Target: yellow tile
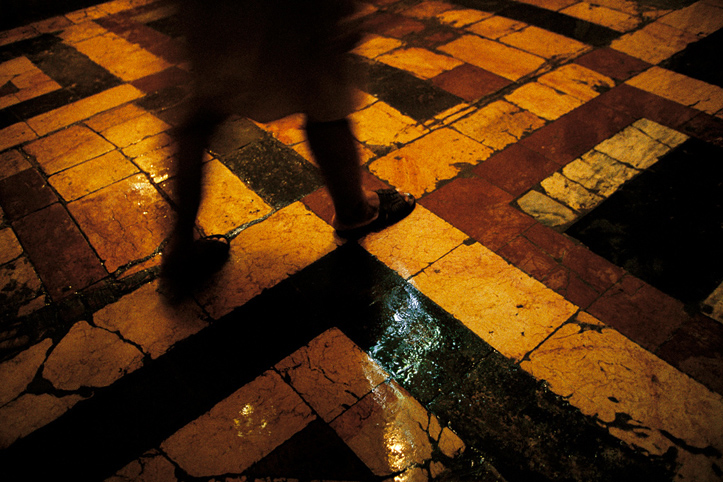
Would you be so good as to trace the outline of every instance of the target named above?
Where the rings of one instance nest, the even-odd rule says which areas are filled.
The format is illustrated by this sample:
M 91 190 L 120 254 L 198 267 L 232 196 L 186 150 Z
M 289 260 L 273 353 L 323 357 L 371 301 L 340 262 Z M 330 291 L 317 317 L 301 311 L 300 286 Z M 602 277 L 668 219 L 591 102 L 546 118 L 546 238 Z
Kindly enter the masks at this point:
M 65 41 L 65 43 L 72 44 L 107 33 L 107 30 L 96 23 L 92 21 L 84 21 L 86 22 L 76 24 L 63 30 L 57 35 Z
M 404 115 L 387 104 L 380 101 L 377 101 L 369 106 L 352 114 L 350 117 L 353 123 L 354 136 L 360 141 L 367 144 L 377 146 L 391 146 L 398 143 L 403 144 L 422 136 L 427 130 L 413 119 Z
M 110 128 L 141 116 L 147 113 L 145 110 L 133 104 L 126 104 L 121 106 L 93 116 L 84 122 L 86 125 L 97 132 L 102 132 Z
M 330 422 L 387 379 L 389 375 L 373 360 L 338 329 L 333 328 L 320 335 L 311 342 L 277 364 L 275 368 L 281 375 L 326 422 Z
M 712 115 L 723 109 L 723 89 L 719 87 L 658 67 L 653 67 L 626 82 L 633 86 L 687 106 L 697 109 Z
M 579 313 L 576 323 L 567 324 L 529 355 L 529 359 L 521 363 L 522 368 L 548 383 L 551 390 L 562 396 L 588 416 L 595 416 L 605 423 L 612 434 L 655 455 L 661 455 L 673 447 L 685 452 L 686 447 L 723 450 L 723 398 L 677 370 L 586 313 Z M 629 417 L 624 428 L 612 423 L 621 413 Z
M 428 50 L 420 48 L 409 48 L 397 50 L 391 53 L 380 56 L 377 60 L 393 67 L 410 72 L 418 77 L 425 79 L 429 79 L 463 64 L 461 61 L 447 56 L 436 54 Z
M 418 197 L 435 189 L 440 181 L 453 178 L 467 165 L 476 165 L 489 157 L 492 153 L 491 149 L 449 128 L 444 128 L 435 131 L 371 163 L 370 170 L 375 174 L 392 185 Z
M 130 262 L 143 259 L 153 254 L 168 235 L 173 221 L 173 212 L 168 204 L 142 173 L 121 181 L 69 204 L 68 208 L 100 257 L 105 263 L 106 269 L 111 273 Z
M 52 33 L 60 31 L 65 28 L 74 25 L 70 20 L 63 16 L 55 16 L 47 19 L 36 22 L 33 25 L 38 32 L 43 33 Z
M 440 1 L 433 0 L 431 1 L 426 1 L 405 10 L 401 12 L 406 16 L 421 19 L 425 19 L 432 18 L 441 13 L 455 8 L 455 5 Z
M 65 16 L 74 23 L 82 23 L 87 21 L 96 19 L 101 18 L 108 14 L 97 6 L 93 6 L 87 8 L 68 13 Z
M 581 185 L 556 172 L 556 173 L 545 179 L 540 184 L 546 194 L 560 202 L 579 212 L 591 209 L 601 203 L 605 199 L 589 191 Z
M 482 68 L 511 80 L 515 81 L 535 71 L 545 63 L 545 59 L 499 43 L 472 35 L 467 35 L 440 47 L 439 50 L 447 53 L 458 59 Z
M 529 26 L 524 29 L 510 34 L 500 38 L 500 42 L 520 49 L 547 59 L 569 58 L 590 49 L 587 45 L 577 41 L 549 31 L 532 26 Z
M 117 146 L 122 148 L 139 142 L 145 139 L 166 131 L 170 130 L 171 126 L 160 119 L 149 113 L 147 113 L 103 131 L 102 135 L 111 142 Z
M 145 154 L 147 154 L 159 149 L 171 146 L 174 142 L 174 137 L 165 132 L 147 138 L 140 142 L 126 147 L 122 149 L 123 154 L 133 159 Z
M 537 6 L 553 11 L 558 11 L 564 8 L 576 3 L 580 0 L 520 0 L 521 2 Z
M 370 35 L 354 49 L 351 51 L 354 53 L 361 56 L 372 59 L 380 55 L 395 49 L 403 45 L 401 41 L 396 39 L 384 37 L 376 35 Z
M 628 32 L 635 29 L 639 25 L 641 20 L 633 15 L 602 6 L 596 5 L 586 2 L 581 2 L 561 10 L 561 13 L 583 20 L 610 28 L 619 32 Z
M 191 476 L 207 478 L 216 477 L 220 474 L 240 474 L 254 463 L 260 460 L 309 424 L 315 417 L 308 406 L 276 372 L 268 371 L 250 383 L 244 386 L 216 405 L 208 412 L 176 432 L 161 444 L 161 449 L 169 459 Z
M 587 101 L 596 97 L 601 93 L 615 86 L 614 80 L 592 70 L 576 64 L 567 64 L 555 70 L 540 77 L 539 82 L 556 90 L 563 92 L 583 101 Z
M 669 26 L 659 22 L 654 22 L 637 31 L 633 32 L 613 41 L 610 47 L 653 64 L 657 64 L 682 50 L 689 44 L 697 40 L 697 36 Z
M 554 120 L 573 110 L 583 104 L 583 101 L 537 82 L 533 82 L 524 85 L 505 97 L 506 100 L 538 116 L 547 120 Z
M 204 196 L 198 215 L 197 222 L 206 234 L 225 234 L 234 229 L 261 218 L 269 214 L 273 210 L 254 191 L 250 189 L 224 165 L 217 159 L 204 164 L 203 192 Z
M 18 150 L 8 150 L 0 154 L 0 179 L 3 179 L 18 173 L 24 170 L 32 167 L 30 163 L 25 158 Z
M 166 181 L 175 174 L 176 166 L 176 153 L 177 147 L 174 145 L 169 145 L 146 153 L 139 156 L 134 159 L 134 163 L 139 166 L 142 170 L 150 175 L 153 182 L 159 184 Z
M 723 27 L 723 6 L 719 5 L 715 6 L 700 1 L 681 9 L 660 17 L 659 22 L 700 37 L 706 36 L 711 34 Z
M 256 123 L 265 130 L 270 133 L 281 142 L 286 145 L 294 145 L 306 141 L 305 126 L 305 116 L 302 114 L 295 114 L 267 123 Z
M 469 237 L 420 205 L 417 205 L 412 213 L 408 217 L 396 224 L 380 232 L 367 235 L 360 243 L 365 249 L 404 278 L 407 279 L 417 274 L 464 242 Z
M 0 33 L 0 46 L 2 46 L 38 36 L 39 34 L 32 24 L 1 32 Z
M 166 303 L 158 292 L 158 281 L 145 285 L 93 314 L 94 324 L 111 332 L 120 334 L 124 339 L 132 342 L 153 359 L 157 358 L 165 353 L 176 343 L 200 331 L 208 325 L 200 308 L 194 301 L 188 300 L 181 305 L 173 307 Z
M 161 71 L 169 68 L 171 64 L 136 45 L 110 32 L 103 35 L 75 43 L 74 47 L 98 64 L 125 81 L 132 81 Z
M 467 27 L 466 30 L 490 39 L 496 40 L 505 35 L 521 30 L 527 26 L 525 23 L 498 16 L 494 16 L 481 21 Z
M 0 434 L 0 449 L 5 449 L 17 440 L 30 434 L 58 418 L 76 404 L 84 399 L 81 395 L 58 396 L 47 394 L 37 395 L 26 393 L 15 400 L 0 408 L 0 425 L 4 428 Z
M 80 125 L 76 125 L 36 141 L 28 145 L 24 149 L 29 155 L 34 156 L 42 169 L 48 174 L 52 174 L 97 157 L 114 149 L 113 145 L 86 127 Z
M 629 14 L 633 16 L 637 16 L 643 13 L 655 11 L 655 8 L 649 5 L 646 5 L 641 2 L 637 2 L 633 0 L 587 0 L 592 4 Z
M 212 317 L 217 319 L 245 303 L 263 290 L 271 287 L 332 251 L 336 246 L 333 228 L 320 219 L 302 204 L 297 202 L 275 213 L 267 219 L 244 230 L 231 242 L 230 258 L 224 267 L 214 278 L 206 290 L 199 295 L 199 299 Z
M 515 142 L 525 135 L 543 126 L 545 122 L 533 114 L 504 101 L 496 101 L 471 115 L 451 125 L 464 134 L 497 151 Z
M 143 96 L 142 92 L 128 84 L 124 84 L 94 95 L 32 118 L 27 122 L 37 134 L 41 136 L 88 118 L 96 114 L 113 108 L 131 101 Z
M 97 158 L 80 164 L 54 175 L 49 178 L 50 183 L 66 201 L 72 201 L 91 193 L 138 172 L 137 168 L 118 151 L 112 151 Z
M 470 25 L 491 16 L 493 14 L 473 9 L 465 9 L 461 10 L 452 10 L 441 13 L 435 17 L 441 22 L 458 28 Z
M 505 356 L 518 360 L 532 350 L 576 312 L 577 308 L 562 297 L 508 263 L 488 249 L 479 244 L 462 245 L 412 279 L 412 283 L 423 293 L 453 315 L 484 340 Z
M 36 134 L 26 122 L 21 122 L 9 126 L 0 130 L 0 151 L 1 151 L 34 139 L 38 136 Z
M 4 264 L 17 258 L 23 253 L 23 249 L 13 231 L 11 228 L 0 229 L 0 265 Z

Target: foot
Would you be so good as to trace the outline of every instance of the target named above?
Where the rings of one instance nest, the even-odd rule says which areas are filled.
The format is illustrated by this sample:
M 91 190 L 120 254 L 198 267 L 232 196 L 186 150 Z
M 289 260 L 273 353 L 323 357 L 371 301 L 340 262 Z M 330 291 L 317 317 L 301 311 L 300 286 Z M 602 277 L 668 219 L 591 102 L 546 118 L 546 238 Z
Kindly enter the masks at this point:
M 353 224 L 343 224 L 335 221 L 334 224 L 337 233 L 340 237 L 348 239 L 358 239 L 372 232 L 378 232 L 394 224 L 403 219 L 413 211 L 416 204 L 415 198 L 410 194 L 406 193 L 402 193 L 393 189 L 382 189 L 370 193 L 370 202 L 369 204 L 371 213 L 367 219 L 361 222 Z

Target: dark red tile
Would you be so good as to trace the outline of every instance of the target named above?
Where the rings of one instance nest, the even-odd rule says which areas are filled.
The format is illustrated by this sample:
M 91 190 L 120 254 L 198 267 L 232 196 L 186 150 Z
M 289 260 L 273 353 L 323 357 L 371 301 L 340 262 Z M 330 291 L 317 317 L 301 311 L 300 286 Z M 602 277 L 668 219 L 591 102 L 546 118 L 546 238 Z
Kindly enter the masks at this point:
M 595 50 L 575 60 L 575 63 L 620 81 L 624 81 L 645 70 L 652 65 L 648 63 L 607 47 L 603 47 Z
M 525 237 L 560 263 L 569 252 L 575 249 L 579 244 L 566 236 L 538 223 L 534 223 L 524 234 Z
M 723 394 L 723 324 L 702 315 L 697 315 L 686 322 L 677 330 L 669 340 L 664 343 L 656 353 L 660 357 L 717 393 Z
M 432 49 L 449 42 L 459 35 L 453 31 L 442 31 L 436 30 L 433 32 L 428 33 L 430 34 L 421 33 L 419 37 L 410 40 L 409 44 L 413 46 Z
M 694 117 L 682 126 L 681 131 L 682 132 L 723 148 L 723 119 L 718 118 L 705 113 L 700 113 Z
M 585 153 L 604 140 L 609 138 L 632 123 L 637 119 L 628 113 L 615 110 L 598 101 L 599 96 L 552 123 L 542 128 L 520 141 L 520 144 L 552 160 L 561 165 L 565 165 Z
M 56 203 L 16 221 L 13 225 L 19 239 L 50 295 L 55 300 L 61 299 L 98 281 L 107 276 L 107 272 L 64 207 Z
M 4 211 L 7 218 L 11 221 L 22 217 L 45 207 L 57 201 L 57 197 L 41 174 L 35 169 L 28 169 L 0 181 L 0 205 Z
M 366 31 L 396 38 L 400 38 L 413 33 L 419 33 L 425 29 L 425 25 L 419 21 L 400 15 L 383 12 L 372 16 L 364 22 L 362 29 Z
M 690 318 L 684 310 L 683 304 L 642 281 L 630 275 L 626 275 L 615 285 L 590 306 L 588 312 L 643 347 L 654 352 L 680 328 Z
M 449 222 L 457 228 L 473 237 L 492 250 L 496 250 L 508 243 L 526 229 L 535 223 L 534 219 L 522 213 L 509 205 L 513 198 L 510 194 L 480 178 L 459 178 L 423 198 L 420 203 L 425 207 Z
M 558 169 L 559 165 L 549 160 L 540 154 L 532 151 L 518 144 L 513 145 L 489 158 L 474 169 L 474 173 L 495 184 L 516 197 L 526 192 Z
M 594 102 L 602 104 L 631 116 L 635 119 L 646 118 L 674 129 L 679 129 L 700 112 L 693 109 L 625 84 L 621 84 L 596 98 Z
M 159 91 L 165 88 L 180 85 L 189 87 L 192 81 L 192 77 L 190 73 L 184 70 L 174 66 L 155 74 L 153 74 L 131 82 L 133 86 L 147 93 L 151 93 Z
M 541 281 L 549 288 L 552 289 L 580 308 L 585 309 L 591 305 L 600 295 L 600 294 L 582 280 L 578 275 L 562 265 L 559 265 L 549 273 L 549 275 Z
M 622 278 L 625 272 L 620 268 L 594 253 L 584 246 L 575 246 L 565 254 L 562 261 L 564 265 L 576 273 L 586 282 L 599 292 L 605 291 Z
M 441 74 L 432 79 L 432 82 L 439 87 L 469 102 L 475 101 L 485 96 L 493 93 L 511 84 L 509 80 L 494 74 L 478 67 L 468 64 L 464 64 Z
M 302 202 L 319 217 L 331 225 L 334 214 L 334 209 L 332 201 L 327 189 L 323 187 L 302 198 Z M 371 190 L 384 189 L 388 189 L 389 185 L 380 180 L 375 176 L 371 174 L 367 171 L 363 171 L 363 184 L 365 188 Z
M 551 257 L 523 237 L 517 237 L 508 244 L 500 248 L 497 252 L 515 266 L 539 280 L 545 279 L 549 273 L 558 267 L 558 263 Z

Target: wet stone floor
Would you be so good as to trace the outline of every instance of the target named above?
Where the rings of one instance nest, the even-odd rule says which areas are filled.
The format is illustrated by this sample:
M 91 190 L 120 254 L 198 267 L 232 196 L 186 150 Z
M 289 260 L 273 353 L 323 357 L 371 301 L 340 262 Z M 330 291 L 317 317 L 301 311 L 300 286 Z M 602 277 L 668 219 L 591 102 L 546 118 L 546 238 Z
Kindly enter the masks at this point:
M 41 7 L 16 3 L 0 26 L 0 470 L 1 480 L 176 481 L 709 481 L 723 480 L 723 73 L 718 57 L 723 49 L 723 3 L 719 0 L 366 0 L 354 19 L 366 33 L 351 55 L 369 77 L 352 120 L 368 188 L 391 186 L 413 193 L 420 201 L 412 215 L 394 227 L 356 242 L 342 243 L 330 226 L 332 209 L 304 137 L 300 115 L 262 124 L 240 117 L 229 119 L 216 136 L 204 162 L 206 196 L 196 223 L 200 234 L 225 234 L 231 242 L 230 260 L 211 281 L 180 307 L 166 304 L 157 290 L 161 254 L 173 217 L 174 128 L 180 120 L 190 81 L 177 14 L 166 0 L 116 0 L 106 3 L 78 0 Z

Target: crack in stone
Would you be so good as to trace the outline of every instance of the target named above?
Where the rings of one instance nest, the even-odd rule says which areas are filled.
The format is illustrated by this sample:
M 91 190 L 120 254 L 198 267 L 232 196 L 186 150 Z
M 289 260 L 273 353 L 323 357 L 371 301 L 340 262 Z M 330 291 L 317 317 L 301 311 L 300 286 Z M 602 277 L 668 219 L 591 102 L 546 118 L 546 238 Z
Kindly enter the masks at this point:
M 693 454 L 698 455 L 703 455 L 709 457 L 721 458 L 723 454 L 715 447 L 711 445 L 704 447 L 697 447 L 689 444 L 682 439 L 676 437 L 666 430 L 660 429 L 660 433 L 676 445 Z

